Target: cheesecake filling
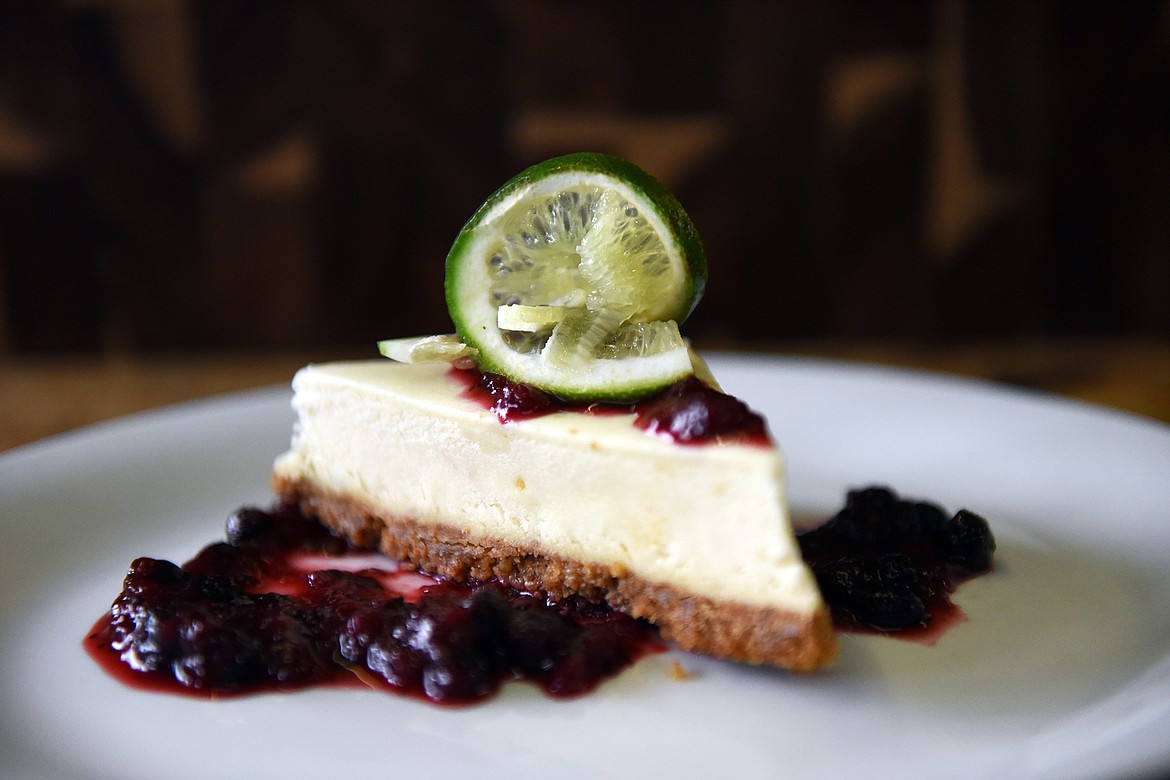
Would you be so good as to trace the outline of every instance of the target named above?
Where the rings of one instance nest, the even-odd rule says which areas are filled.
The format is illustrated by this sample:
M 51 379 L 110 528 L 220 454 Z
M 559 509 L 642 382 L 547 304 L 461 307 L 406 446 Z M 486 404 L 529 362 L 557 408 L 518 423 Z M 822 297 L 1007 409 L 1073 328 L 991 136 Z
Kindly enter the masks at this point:
M 814 579 L 802 558 L 787 515 L 782 458 L 774 447 L 714 444 L 697 447 L 682 447 L 634 428 L 632 414 L 556 413 L 503 425 L 494 415 L 464 396 L 444 364 L 395 364 L 383 360 L 308 366 L 294 377 L 294 406 L 299 417 L 290 451 L 279 458 L 274 469 L 277 482 L 308 484 L 327 494 L 338 495 L 417 524 L 451 530 L 471 539 L 497 542 L 598 566 L 722 601 L 810 616 L 825 610 Z

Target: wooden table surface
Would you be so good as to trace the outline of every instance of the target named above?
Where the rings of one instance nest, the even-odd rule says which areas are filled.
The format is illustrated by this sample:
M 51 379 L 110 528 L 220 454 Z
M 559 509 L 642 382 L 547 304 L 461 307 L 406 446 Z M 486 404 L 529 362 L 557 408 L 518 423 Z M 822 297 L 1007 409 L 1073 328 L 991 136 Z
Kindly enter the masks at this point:
M 204 354 L 166 357 L 0 358 L 0 451 L 100 421 L 174 403 L 222 393 L 287 383 L 296 369 L 308 361 L 373 356 L 371 351 L 246 354 Z M 768 354 L 791 354 L 908 367 L 995 381 L 1040 390 L 1129 411 L 1170 425 L 1170 343 L 1130 340 L 1095 340 L 1051 342 L 1020 342 L 938 347 L 875 343 L 812 342 L 769 345 Z

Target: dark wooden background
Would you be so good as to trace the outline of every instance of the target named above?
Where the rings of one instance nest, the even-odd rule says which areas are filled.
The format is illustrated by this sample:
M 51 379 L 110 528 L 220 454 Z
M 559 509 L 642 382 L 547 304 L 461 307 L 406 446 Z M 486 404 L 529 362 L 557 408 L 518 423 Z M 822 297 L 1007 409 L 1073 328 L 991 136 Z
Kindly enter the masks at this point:
M 932 343 L 1094 334 L 1170 339 L 1170 2 L 847 1 L 765 3 L 671 0 L 579 4 L 520 0 L 464 2 L 125 0 L 0 3 L 0 354 L 118 353 L 367 344 L 378 338 L 450 330 L 441 292 L 444 253 L 461 225 L 482 199 L 516 170 L 554 153 L 586 149 L 616 152 L 638 162 L 675 189 L 705 238 L 712 267 L 708 295 L 684 330 L 701 346 L 752 346 L 802 338 L 887 339 Z

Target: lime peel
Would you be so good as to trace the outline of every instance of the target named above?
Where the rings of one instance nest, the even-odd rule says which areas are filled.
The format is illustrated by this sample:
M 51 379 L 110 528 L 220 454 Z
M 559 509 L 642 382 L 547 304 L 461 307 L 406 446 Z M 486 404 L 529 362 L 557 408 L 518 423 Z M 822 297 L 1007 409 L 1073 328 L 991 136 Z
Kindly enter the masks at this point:
M 378 351 L 383 356 L 400 363 L 417 363 L 469 361 L 474 363 L 476 350 L 466 344 L 455 334 L 444 334 L 431 336 L 388 339 L 377 342 Z
M 579 154 L 549 160 L 526 170 L 495 192 L 466 224 L 453 245 L 447 259 L 446 298 L 459 338 L 478 351 L 479 366 L 570 400 L 634 401 L 690 374 L 694 370 L 687 345 L 678 333 L 678 326 L 694 308 L 706 283 L 706 260 L 694 226 L 672 194 L 640 168 L 607 155 Z

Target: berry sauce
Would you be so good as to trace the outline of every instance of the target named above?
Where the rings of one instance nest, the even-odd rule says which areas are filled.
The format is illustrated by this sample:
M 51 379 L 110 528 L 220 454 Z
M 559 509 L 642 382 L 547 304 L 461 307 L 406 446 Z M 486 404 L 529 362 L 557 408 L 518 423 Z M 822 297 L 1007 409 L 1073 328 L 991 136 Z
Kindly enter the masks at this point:
M 507 680 L 529 680 L 554 698 L 585 694 L 644 655 L 666 649 L 650 626 L 605 606 L 572 599 L 555 603 L 493 583 L 463 585 L 402 569 L 380 555 L 355 550 L 291 506 L 281 506 L 269 511 L 245 507 L 228 519 L 226 541 L 209 545 L 183 567 L 163 560 L 140 558 L 132 562 L 121 593 L 85 639 L 86 650 L 105 668 L 134 687 L 215 696 L 355 683 L 402 693 L 440 704 L 467 704 L 491 698 Z
M 452 368 L 449 373 L 466 386 L 464 396 L 475 401 L 494 413 L 502 423 L 542 416 L 559 411 L 588 411 L 588 406 L 563 401 L 532 386 L 512 381 L 498 374 L 482 372 L 478 369 Z
M 215 697 L 327 685 L 364 685 L 447 705 L 469 704 L 490 698 L 509 680 L 528 680 L 554 698 L 586 694 L 645 655 L 666 649 L 650 625 L 604 606 L 577 599 L 554 602 L 495 583 L 460 584 L 405 569 L 377 553 L 356 550 L 290 505 L 270 509 L 242 508 L 227 520 L 226 541 L 209 545 L 184 566 L 147 557 L 133 560 L 120 594 L 83 641 L 88 652 L 111 675 L 134 687 Z M 949 517 L 934 503 L 905 501 L 883 486 L 848 492 L 846 506 L 821 526 L 797 538 L 840 630 L 877 632 L 931 643 L 963 615 L 948 597 L 961 582 L 991 570 L 995 543 L 985 520 L 965 509 Z
M 635 426 L 653 435 L 665 436 L 681 444 L 701 444 L 713 442 L 727 442 L 748 443 L 766 446 L 771 444 L 764 419 L 740 400 L 710 387 L 694 376 L 690 376 L 635 405 Z
M 610 414 L 631 413 L 635 415 L 634 425 L 651 435 L 662 436 L 680 444 L 704 444 L 722 442 L 746 443 L 770 446 L 771 442 L 764 419 L 740 400 L 710 387 L 692 375 L 639 402 L 632 404 L 583 404 L 564 401 L 531 386 L 512 381 L 502 376 L 473 369 L 452 368 L 450 373 L 466 386 L 464 395 L 490 410 L 504 423 L 567 411 L 589 414 Z
M 995 541 L 985 519 L 965 509 L 951 516 L 934 503 L 904 500 L 886 487 L 870 487 L 848 492 L 845 507 L 817 529 L 798 535 L 803 556 L 812 570 L 838 629 L 888 633 L 933 644 L 944 629 L 966 618 L 948 596 L 963 582 L 991 570 Z

